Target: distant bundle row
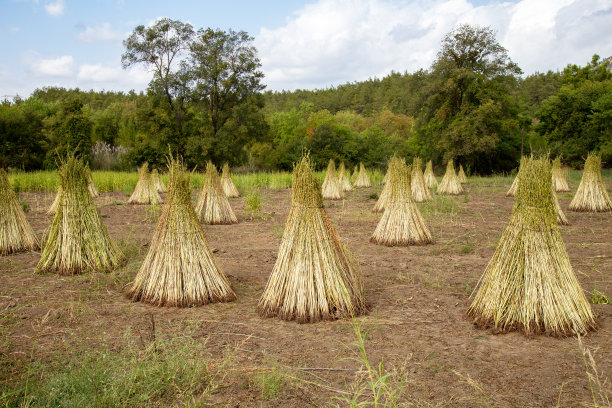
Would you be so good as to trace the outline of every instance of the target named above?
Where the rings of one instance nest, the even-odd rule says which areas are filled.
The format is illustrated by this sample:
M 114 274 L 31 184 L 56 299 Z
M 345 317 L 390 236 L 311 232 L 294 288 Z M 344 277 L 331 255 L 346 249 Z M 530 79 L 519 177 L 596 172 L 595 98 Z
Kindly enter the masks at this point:
M 569 205 L 569 209 L 573 211 L 584 212 L 603 212 L 612 211 L 612 203 L 603 182 L 601 171 L 601 156 L 594 154 L 589 154 L 585 163 L 582 179 L 574 197 Z
M 547 158 L 538 159 L 524 158 L 519 169 L 516 200 L 509 223 L 500 240 L 497 248 L 478 284 L 473 301 L 468 311 L 480 326 L 492 326 L 500 330 L 521 329 L 527 334 L 542 333 L 561 335 L 581 334 L 595 327 L 594 315 L 570 264 L 568 255 L 557 225 L 553 202 L 550 164 Z
M 463 188 L 455 172 L 453 160 L 448 160 L 446 172 L 437 189 L 437 193 L 441 194 L 450 195 L 458 195 L 464 192 Z
M 216 168 L 210 160 L 207 164 L 205 181 L 196 206 L 196 211 L 201 221 L 207 224 L 234 224 L 239 222 L 235 215 L 225 194 Z
M 36 272 L 53 272 L 65 275 L 79 274 L 90 271 L 108 271 L 116 268 L 123 262 L 123 256 L 111 240 L 88 188 L 88 183 L 85 166 L 81 160 L 70 156 L 62 165 L 59 171 L 60 195 L 58 205 L 53 219 L 43 239 L 43 246 L 41 258 L 36 268 Z
M 309 157 L 305 155 L 293 171 L 292 202 L 275 265 L 257 308 L 260 315 L 267 317 L 276 316 L 286 320 L 296 320 L 300 322 L 311 322 L 359 315 L 365 311 L 365 304 L 362 285 L 357 262 L 341 242 L 323 207 L 322 194 L 312 173 Z
M 338 200 L 344 198 L 344 193 L 337 175 L 334 160 L 330 159 L 322 186 L 322 197 L 325 199 Z
M 190 177 L 180 160 L 171 157 L 169 161 L 169 192 L 157 225 L 147 254 L 128 292 L 129 296 L 135 301 L 140 301 L 159 306 L 175 306 L 184 307 L 200 305 L 213 302 L 230 301 L 236 297 L 230 286 L 229 282 L 217 263 L 208 244 L 197 215 L 191 203 L 190 185 Z
M 4 169 L 0 169 L 0 255 L 5 255 L 18 252 L 34 250 L 39 249 L 40 245 L 39 240 L 27 220 L 20 202 L 9 181 L 8 176 Z

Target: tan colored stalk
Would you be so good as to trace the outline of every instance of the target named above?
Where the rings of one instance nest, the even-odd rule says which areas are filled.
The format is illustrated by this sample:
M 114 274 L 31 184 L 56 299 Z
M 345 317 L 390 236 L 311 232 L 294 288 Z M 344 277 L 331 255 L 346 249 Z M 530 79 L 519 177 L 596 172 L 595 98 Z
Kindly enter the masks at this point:
M 206 224 L 234 224 L 239 222 L 231 207 L 227 197 L 223 191 L 216 167 L 215 167 L 210 160 L 207 164 L 205 181 L 197 203 L 196 210 L 200 220 Z
M 340 164 L 338 176 L 339 182 L 341 187 L 344 192 L 349 192 L 353 190 L 349 175 L 350 172 L 346 169 L 343 162 Z
M 222 169 L 221 185 L 225 195 L 231 198 L 240 197 L 240 194 L 233 181 L 231 177 L 229 165 L 225 163 Z
M 20 202 L 9 181 L 8 176 L 4 169 L 0 169 L 0 255 L 6 255 L 18 252 L 38 250 L 40 247 L 40 243 L 36 235 L 27 220 Z
M 412 197 L 415 202 L 420 202 L 431 201 L 433 198 L 428 186 L 425 180 L 422 170 L 422 160 L 416 156 L 413 161 L 411 179 L 411 183 Z
M 519 181 L 519 176 L 517 171 L 517 175 L 516 175 L 510 188 L 506 193 L 506 196 L 510 197 L 514 197 L 516 193 L 518 187 Z
M 425 172 L 424 173 L 424 178 L 427 185 L 430 189 L 437 188 L 438 184 L 437 180 L 433 171 L 432 161 L 430 159 L 427 163 Z
M 552 193 L 554 210 L 555 212 L 557 221 L 559 225 L 568 225 L 570 224 L 560 205 L 558 198 L 553 186 L 551 186 L 551 187 L 553 191 Z
M 144 163 L 139 170 L 139 179 L 132 194 L 128 200 L 128 204 L 157 204 L 163 201 L 162 200 L 155 186 L 151 177 L 151 174 L 148 169 L 148 163 Z
M 209 246 L 197 215 L 192 205 L 189 185 L 191 177 L 180 160 L 169 157 L 169 192 L 151 241 L 148 252 L 128 292 L 128 296 L 135 301 L 139 301 L 159 306 L 190 307 L 209 303 L 230 301 L 236 298 L 227 278 L 220 268 Z
M 355 183 L 355 187 L 358 188 L 362 188 L 371 187 L 371 184 L 369 176 L 367 172 L 363 163 L 360 163 L 359 173 Z
M 490 326 L 503 331 L 518 329 L 528 335 L 543 333 L 562 336 L 580 334 L 595 328 L 594 316 L 589 303 L 573 271 L 556 221 L 552 193 L 550 164 L 547 158 L 537 159 L 528 158 L 522 161 L 519 171 L 519 184 L 510 221 L 500 240 L 497 248 L 478 284 L 468 314 L 474 317 L 477 324 L 486 327 Z
M 157 169 L 153 169 L 151 173 L 151 181 L 154 187 L 157 191 L 159 193 L 166 193 L 167 189 L 161 178 L 161 177 Z
M 393 173 L 388 173 L 388 179 L 389 197 L 385 207 L 383 215 L 376 228 L 370 240 L 374 243 L 387 246 L 423 245 L 434 242 L 421 214 L 412 198 L 410 178 L 410 170 L 403 161 L 398 160 L 397 164 L 389 168 Z
M 561 162 L 558 156 L 553 162 L 552 173 L 553 187 L 556 192 L 569 192 L 570 190 L 569 186 L 565 177 L 564 171 L 561 166 Z
M 404 159 L 400 159 L 395 155 L 390 158 L 388 165 L 388 168 L 385 176 L 386 180 L 383 186 L 382 190 L 376 203 L 371 212 L 383 212 L 388 201 L 390 197 L 391 187 L 393 181 L 393 177 L 396 172 L 396 167 L 402 164 L 405 165 Z
M 453 160 L 448 160 L 446 172 L 443 178 L 438 186 L 437 193 L 441 194 L 450 195 L 458 195 L 464 192 L 460 182 L 456 174 L 454 169 Z
M 89 166 L 86 165 L 86 175 L 88 183 L 88 189 L 91 195 L 95 198 L 99 196 L 99 193 L 93 181 L 92 175 Z
M 457 176 L 458 179 L 461 184 L 462 182 L 462 184 L 467 182 L 467 177 L 461 164 L 459 166 L 459 170 Z
M 569 206 L 570 211 L 585 212 L 603 212 L 612 211 L 612 202 L 604 185 L 601 173 L 601 156 L 593 153 L 587 156 L 581 181 L 576 193 Z
M 355 316 L 365 312 L 365 304 L 358 262 L 340 241 L 336 231 L 324 209 L 321 192 L 312 172 L 309 158 L 305 155 L 293 171 L 292 202 L 280 246 L 276 263 L 257 307 L 258 313 L 265 317 L 278 317 L 285 320 L 296 320 L 301 323 Z
M 355 184 L 358 178 L 359 172 L 359 166 L 355 166 L 353 172 L 351 176 L 351 180 L 353 184 Z
M 335 200 L 344 199 L 344 193 L 337 175 L 334 160 L 330 159 L 322 186 L 322 197 L 325 199 Z
M 61 194 L 55 215 L 43 238 L 43 247 L 40 261 L 36 267 L 36 272 L 53 272 L 62 275 L 70 275 L 79 274 L 91 271 L 109 271 L 118 267 L 123 261 L 123 256 L 112 241 L 89 191 L 85 168 L 82 161 L 73 157 L 69 157 L 59 170 L 60 188 Z
M 58 187 L 54 200 L 51 205 L 47 211 L 47 215 L 53 215 L 56 213 L 59 202 L 61 195 L 61 184 L 58 184 Z

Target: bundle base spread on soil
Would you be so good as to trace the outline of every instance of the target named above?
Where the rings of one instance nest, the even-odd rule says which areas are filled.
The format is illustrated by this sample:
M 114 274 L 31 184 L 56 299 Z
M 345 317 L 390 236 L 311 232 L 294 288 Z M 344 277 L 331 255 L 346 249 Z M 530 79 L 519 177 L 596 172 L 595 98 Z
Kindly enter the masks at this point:
M 362 285 L 357 262 L 340 241 L 334 228 L 323 207 L 321 193 L 312 173 L 308 157 L 304 157 L 294 170 L 292 193 L 292 204 L 279 250 L 278 257 L 263 294 L 257 308 L 259 314 L 265 317 L 278 317 L 285 320 L 296 320 L 301 323 L 355 316 L 365 311 Z

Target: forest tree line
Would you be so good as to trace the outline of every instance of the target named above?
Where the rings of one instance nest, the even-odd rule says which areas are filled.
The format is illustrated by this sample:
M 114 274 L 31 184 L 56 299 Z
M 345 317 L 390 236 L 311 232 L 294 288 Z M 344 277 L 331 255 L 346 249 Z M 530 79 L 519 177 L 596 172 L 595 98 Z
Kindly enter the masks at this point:
M 244 32 L 203 29 L 196 31 L 189 24 L 163 18 L 151 27 L 138 26 L 124 43 L 123 66 L 145 65 L 155 74 L 146 92 L 87 91 L 50 87 L 35 90 L 27 99 L 4 100 L 0 106 L 0 167 L 28 170 L 55 168 L 60 157 L 76 149 L 94 168 L 129 170 L 146 161 L 162 170 L 169 150 L 182 154 L 189 165 L 202 169 L 208 159 L 219 165 L 225 162 L 248 169 L 289 170 L 307 148 L 316 166 L 322 169 L 331 157 L 352 166 L 362 161 L 367 167 L 384 167 L 392 154 L 430 159 L 439 167 L 452 157 L 472 172 L 482 174 L 509 171 L 517 166 L 521 153 L 547 153 L 561 157 L 565 164 L 580 168 L 587 152 L 598 151 L 606 165 L 612 165 L 612 75 L 609 62 L 596 55 L 585 66 L 569 65 L 561 72 L 551 71 L 525 76 L 497 41 L 491 28 L 461 25 L 444 37 L 437 58 L 430 68 L 412 73 L 394 72 L 385 77 L 318 90 L 264 91 L 263 75 L 252 39 Z M 176 54 L 177 59 L 165 59 L 169 52 Z

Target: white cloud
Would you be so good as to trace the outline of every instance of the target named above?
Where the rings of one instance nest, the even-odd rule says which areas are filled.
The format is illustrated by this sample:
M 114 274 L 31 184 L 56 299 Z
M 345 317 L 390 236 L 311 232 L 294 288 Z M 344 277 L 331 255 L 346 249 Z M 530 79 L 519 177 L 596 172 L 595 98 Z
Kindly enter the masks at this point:
M 65 4 L 64 0 L 58 0 L 54 2 L 50 2 L 44 5 L 46 12 L 50 15 L 54 17 L 58 17 L 64 14 L 65 8 Z
M 76 78 L 79 87 L 86 89 L 92 88 L 97 89 L 111 89 L 115 90 L 144 89 L 151 79 L 151 73 L 140 67 L 135 67 L 126 71 L 117 66 L 105 66 L 101 64 L 83 64 L 79 69 Z
M 40 58 L 36 53 L 24 55 L 22 59 L 24 63 L 34 75 L 38 76 L 59 77 L 71 77 L 74 73 L 74 60 L 71 55 L 59 56 L 61 57 L 46 59 Z
M 118 41 L 124 38 L 126 36 L 119 32 L 113 31 L 109 23 L 105 23 L 100 26 L 96 27 L 87 27 L 81 32 L 77 34 L 76 39 L 83 42 L 93 42 L 114 41 Z
M 321 0 L 308 4 L 289 18 L 284 26 L 274 29 L 262 28 L 255 41 L 266 77 L 264 81 L 270 89 L 320 88 L 375 76 L 383 76 L 393 71 L 412 71 L 430 67 L 436 56 L 443 36 L 461 22 L 491 27 L 497 31 L 497 39 L 509 52 L 510 57 L 527 73 L 563 68 L 568 63 L 585 64 L 596 51 L 603 56 L 612 55 L 612 36 L 604 35 L 612 24 L 612 2 L 608 0 L 523 0 L 516 2 L 497 2 L 476 6 L 465 0 L 449 0 L 392 2 L 388 0 Z

